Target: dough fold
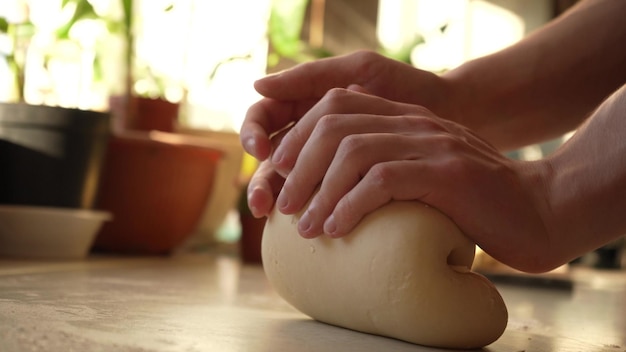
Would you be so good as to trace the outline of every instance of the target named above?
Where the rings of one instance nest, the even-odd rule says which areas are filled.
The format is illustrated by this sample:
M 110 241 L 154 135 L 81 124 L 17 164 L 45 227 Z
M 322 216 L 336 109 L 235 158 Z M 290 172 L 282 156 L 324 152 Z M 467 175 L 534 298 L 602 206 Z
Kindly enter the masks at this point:
M 298 235 L 296 225 L 299 215 L 289 216 L 274 210 L 267 220 L 262 243 L 262 254 L 264 269 L 271 284 L 282 297 L 297 309 L 316 320 L 354 330 L 398 339 L 421 345 L 449 348 L 478 348 L 492 343 L 502 335 L 507 324 L 508 314 L 503 300 L 494 285 L 484 277 L 471 271 L 475 247 L 451 220 L 437 210 L 415 201 L 394 201 L 366 216 L 350 234 L 340 239 L 333 239 L 323 236 L 313 239 L 304 239 Z

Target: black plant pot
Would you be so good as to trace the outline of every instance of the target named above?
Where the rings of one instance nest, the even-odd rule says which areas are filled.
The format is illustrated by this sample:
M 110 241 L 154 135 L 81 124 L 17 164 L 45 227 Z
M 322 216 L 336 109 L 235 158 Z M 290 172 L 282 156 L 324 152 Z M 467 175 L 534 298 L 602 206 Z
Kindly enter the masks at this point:
M 110 129 L 109 114 L 92 111 L 23 104 L 0 103 L 0 204 L 11 204 L 79 208 L 89 209 L 93 207 L 96 199 L 101 169 Z

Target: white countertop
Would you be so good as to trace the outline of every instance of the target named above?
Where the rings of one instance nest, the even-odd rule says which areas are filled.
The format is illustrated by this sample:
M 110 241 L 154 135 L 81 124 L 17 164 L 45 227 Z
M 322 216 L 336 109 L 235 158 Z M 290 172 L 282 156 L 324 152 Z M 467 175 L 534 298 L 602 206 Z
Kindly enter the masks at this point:
M 0 260 L 0 352 L 25 351 L 281 351 L 430 351 L 434 349 L 335 327 L 314 321 L 295 310 L 280 298 L 269 285 L 260 265 L 242 265 L 236 255 L 203 253 L 165 258 L 117 258 L 95 257 L 83 261 L 59 262 Z M 597 351 L 626 352 L 626 271 L 603 271 L 577 270 L 572 272 L 573 288 L 532 287 L 508 283 L 496 283 L 509 309 L 509 323 L 504 335 L 485 351 Z

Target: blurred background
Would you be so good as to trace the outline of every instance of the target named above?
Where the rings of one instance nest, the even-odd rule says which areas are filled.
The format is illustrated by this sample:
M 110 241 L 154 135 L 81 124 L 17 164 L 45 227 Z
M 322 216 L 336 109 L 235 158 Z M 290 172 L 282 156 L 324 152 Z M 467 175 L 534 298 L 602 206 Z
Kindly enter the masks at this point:
M 244 238 L 247 226 L 241 219 L 246 213 L 244 194 L 246 180 L 255 169 L 255 162 L 240 148 L 237 135 L 247 108 L 259 98 L 252 87 L 254 81 L 263 76 L 309 60 L 348 53 L 360 49 L 369 49 L 436 73 L 442 73 L 476 57 L 498 50 L 515 42 L 572 6 L 575 0 L 228 0 L 5 0 L 0 3 L 0 102 L 58 107 L 111 113 L 111 131 L 163 132 L 149 138 L 164 143 L 200 144 L 220 150 L 221 158 L 200 217 L 190 220 L 193 230 L 180 234 L 185 244 L 176 241 L 160 252 L 171 252 L 174 247 L 198 247 L 220 242 L 236 243 Z M 510 157 L 531 160 L 547 155 L 569 136 L 564 136 L 553 141 L 512 152 Z M 165 120 L 157 120 L 156 114 L 169 110 Z M 134 100 L 161 104 L 151 108 Z M 108 155 L 114 154 L 117 147 L 109 145 Z
M 124 94 L 128 88 L 133 93 L 183 104 L 178 123 L 195 128 L 238 131 L 247 106 L 257 99 L 251 86 L 252 82 L 266 73 L 285 68 L 295 63 L 323 56 L 344 54 L 359 49 L 377 50 L 424 69 L 440 72 L 453 68 L 465 61 L 494 51 L 518 40 L 559 13 L 574 1 L 537 0 L 533 1 L 511 0 L 449 0 L 443 1 L 421 0 L 235 0 L 226 2 L 213 0 L 7 0 L 0 3 L 0 77 L 13 78 L 0 81 L 0 101 L 13 101 L 22 96 L 27 103 L 101 110 L 109 110 L 109 96 Z M 23 87 L 16 83 L 15 70 L 23 70 Z

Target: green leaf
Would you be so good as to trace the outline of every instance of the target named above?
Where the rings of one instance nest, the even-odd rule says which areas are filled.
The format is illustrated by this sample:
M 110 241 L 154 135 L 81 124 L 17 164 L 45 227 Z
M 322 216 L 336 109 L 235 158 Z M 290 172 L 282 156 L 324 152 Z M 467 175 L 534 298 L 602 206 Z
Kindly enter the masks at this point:
M 382 54 L 395 60 L 400 61 L 406 63 L 411 63 L 411 53 L 416 46 L 420 44 L 425 43 L 425 39 L 422 35 L 418 33 L 414 37 L 413 39 L 402 47 L 394 51 L 382 48 L 379 50 Z
M 4 17 L 0 17 L 0 33 L 8 33 L 8 29 L 9 25 L 8 21 Z
M 94 59 L 93 64 L 93 75 L 94 81 L 99 82 L 103 80 L 104 76 L 104 71 L 103 66 L 101 60 L 97 55 Z
M 268 36 L 273 48 L 279 55 L 292 58 L 298 55 L 301 49 L 302 43 L 300 38 L 306 10 L 309 0 L 273 0 L 268 27 Z
M 88 0 L 63 0 L 63 7 L 72 2 L 76 4 L 75 10 L 72 16 L 69 21 L 62 26 L 57 30 L 57 37 L 61 39 L 69 39 L 69 34 L 72 28 L 78 21 L 86 19 L 97 19 L 98 15 L 92 5 Z
M 123 9 L 124 15 L 124 22 L 126 26 L 126 30 L 127 30 L 129 34 L 132 30 L 133 8 L 133 1 L 131 0 L 122 0 Z

